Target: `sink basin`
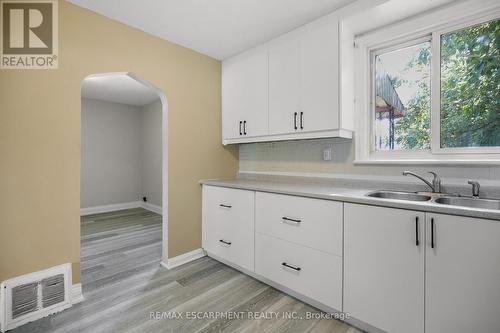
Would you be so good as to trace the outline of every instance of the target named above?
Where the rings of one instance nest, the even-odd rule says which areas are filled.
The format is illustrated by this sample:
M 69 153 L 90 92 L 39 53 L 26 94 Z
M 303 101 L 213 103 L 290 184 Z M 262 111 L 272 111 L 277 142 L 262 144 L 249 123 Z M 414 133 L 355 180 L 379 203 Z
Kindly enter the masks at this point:
M 368 197 L 378 198 L 385 199 L 401 200 L 408 201 L 427 201 L 431 199 L 431 197 L 426 195 L 419 194 L 410 192 L 390 191 L 376 191 L 367 194 Z
M 435 199 L 435 203 L 447 205 L 461 206 L 463 207 L 474 208 L 487 209 L 500 210 L 500 200 L 488 199 L 473 198 L 461 197 L 440 197 Z

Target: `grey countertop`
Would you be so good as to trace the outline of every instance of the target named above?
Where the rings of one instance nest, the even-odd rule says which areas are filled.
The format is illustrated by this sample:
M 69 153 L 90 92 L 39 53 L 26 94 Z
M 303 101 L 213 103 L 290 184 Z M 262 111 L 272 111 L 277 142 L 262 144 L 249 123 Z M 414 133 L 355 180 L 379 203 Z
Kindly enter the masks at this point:
M 431 201 L 420 202 L 386 199 L 367 197 L 366 194 L 372 192 L 374 189 L 367 189 L 337 186 L 329 182 L 322 183 L 316 182 L 281 180 L 245 179 L 235 179 L 231 180 L 204 180 L 200 181 L 201 184 L 206 185 L 239 189 L 274 193 L 299 196 L 345 202 L 371 205 L 404 209 L 447 214 L 488 219 L 496 220 L 500 220 L 500 211 L 475 208 L 468 208 L 448 205 L 438 204 Z

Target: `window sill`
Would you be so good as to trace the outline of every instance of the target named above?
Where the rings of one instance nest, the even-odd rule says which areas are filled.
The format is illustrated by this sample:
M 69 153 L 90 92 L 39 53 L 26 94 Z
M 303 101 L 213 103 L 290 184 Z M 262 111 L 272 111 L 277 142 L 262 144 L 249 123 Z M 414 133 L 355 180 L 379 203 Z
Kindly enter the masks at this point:
M 500 159 L 489 159 L 485 160 L 477 159 L 454 159 L 450 158 L 448 159 L 357 159 L 353 161 L 353 165 L 433 165 L 456 166 L 466 165 L 469 166 L 500 166 Z

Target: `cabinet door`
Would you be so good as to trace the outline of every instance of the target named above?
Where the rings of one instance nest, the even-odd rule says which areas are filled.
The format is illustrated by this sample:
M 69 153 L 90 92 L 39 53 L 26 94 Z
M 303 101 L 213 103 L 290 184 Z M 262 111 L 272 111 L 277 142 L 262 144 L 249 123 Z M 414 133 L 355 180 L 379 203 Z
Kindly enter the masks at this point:
M 304 33 L 300 39 L 299 55 L 300 63 L 300 112 L 303 112 L 303 122 L 300 130 L 304 132 L 339 129 L 339 105 L 338 101 L 339 89 L 339 57 L 338 38 L 339 32 L 337 22 L 329 22 L 312 28 Z
M 495 333 L 500 332 L 500 221 L 496 221 L 436 214 L 427 214 L 426 280 L 426 333 L 452 333 L 468 332 Z M 432 232 L 434 236 L 434 248 L 430 247 Z M 430 227 L 433 220 L 433 231 Z
M 268 134 L 268 61 L 267 50 L 262 49 L 252 50 L 222 63 L 222 105 L 223 127 L 223 139 L 230 139 L 259 136 L 263 136 Z M 246 121 L 246 135 L 240 133 L 240 122 Z
M 296 126 L 295 119 L 298 121 L 299 105 L 299 43 L 297 38 L 279 42 L 269 49 L 269 128 L 270 134 L 283 134 L 296 132 Z
M 355 318 L 388 332 L 422 333 L 424 329 L 424 246 L 421 238 L 417 246 L 417 229 L 419 238 L 424 235 L 424 213 L 404 210 L 344 203 L 344 312 L 348 312 Z
M 254 271 L 254 202 L 255 192 L 251 191 L 209 186 L 203 186 L 202 229 L 202 245 L 205 250 L 211 254 L 251 271 Z

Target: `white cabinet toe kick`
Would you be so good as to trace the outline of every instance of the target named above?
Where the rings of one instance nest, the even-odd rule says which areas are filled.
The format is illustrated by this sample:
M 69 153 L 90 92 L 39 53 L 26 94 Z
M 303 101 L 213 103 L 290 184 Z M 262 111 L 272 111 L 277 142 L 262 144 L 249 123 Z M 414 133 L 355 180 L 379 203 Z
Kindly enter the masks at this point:
M 500 222 L 489 220 L 341 202 L 337 201 L 203 185 L 203 247 L 210 256 L 324 311 L 332 313 L 344 312 L 348 322 L 368 332 L 447 333 L 473 332 L 500 333 Z

